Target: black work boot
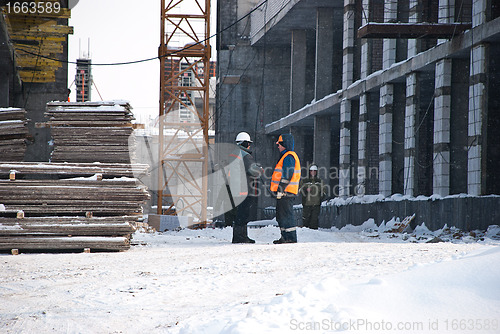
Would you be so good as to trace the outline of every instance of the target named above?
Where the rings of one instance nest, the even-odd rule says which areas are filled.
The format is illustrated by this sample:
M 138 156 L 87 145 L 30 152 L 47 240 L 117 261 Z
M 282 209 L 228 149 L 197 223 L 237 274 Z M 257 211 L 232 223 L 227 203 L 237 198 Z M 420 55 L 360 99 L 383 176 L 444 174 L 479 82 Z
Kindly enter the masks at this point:
M 255 240 L 249 238 L 248 235 L 247 227 L 246 225 L 242 226 L 235 226 L 237 225 L 233 226 L 233 236 L 232 243 L 255 243 Z
M 272 242 L 275 244 L 294 243 L 297 243 L 296 231 L 292 231 L 294 232 L 281 232 L 281 238 Z

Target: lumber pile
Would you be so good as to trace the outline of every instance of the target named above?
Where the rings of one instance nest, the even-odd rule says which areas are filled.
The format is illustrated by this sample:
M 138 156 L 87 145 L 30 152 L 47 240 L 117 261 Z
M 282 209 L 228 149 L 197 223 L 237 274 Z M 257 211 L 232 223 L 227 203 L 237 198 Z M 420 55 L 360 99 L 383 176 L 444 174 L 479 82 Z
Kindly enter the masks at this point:
M 121 163 L 131 163 L 130 151 L 134 156 L 134 149 L 129 150 L 129 139 L 133 132 L 132 120 L 134 120 L 130 104 L 125 101 L 103 101 L 99 102 L 48 102 L 45 115 L 49 121 L 45 123 L 38 123 L 38 125 L 50 127 L 54 146 L 51 158 L 51 162 L 92 162 Z M 132 139 L 133 147 L 136 142 Z
M 0 108 L 0 161 L 23 161 L 26 149 L 26 143 L 25 141 L 28 135 L 26 112 L 23 108 Z
M 37 163 L 0 163 L 0 251 L 9 251 L 16 249 L 23 251 L 57 250 L 61 251 L 90 249 L 94 251 L 121 251 L 129 249 L 131 235 L 135 230 L 134 226 L 142 217 L 142 205 L 150 198 L 147 189 L 133 175 L 147 174 L 148 165 L 113 164 Z

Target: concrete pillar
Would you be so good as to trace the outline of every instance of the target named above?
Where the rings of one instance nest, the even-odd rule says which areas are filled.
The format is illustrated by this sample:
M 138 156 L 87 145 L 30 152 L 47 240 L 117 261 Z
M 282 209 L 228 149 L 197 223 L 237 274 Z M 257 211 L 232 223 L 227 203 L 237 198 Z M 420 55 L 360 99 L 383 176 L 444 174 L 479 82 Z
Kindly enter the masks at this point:
M 434 112 L 434 134 L 433 173 L 433 193 L 443 196 L 450 195 L 450 126 L 451 104 L 451 83 L 452 59 L 444 59 L 436 62 L 435 85 Z
M 355 0 L 344 0 L 344 20 L 343 43 L 343 76 L 342 89 L 346 89 L 350 85 L 353 83 L 354 75 L 354 46 L 356 33 L 355 28 L 355 17 L 356 13 Z
M 392 84 L 386 84 L 380 87 L 379 142 L 379 193 L 385 196 L 390 196 L 392 192 L 392 156 L 393 114 L 394 88 Z M 396 62 L 396 39 L 383 39 L 383 68 L 386 69 Z M 390 22 L 397 19 L 397 0 L 385 0 L 384 22 Z
M 292 113 L 305 105 L 306 85 L 306 59 L 307 55 L 306 38 L 306 30 L 292 30 L 291 47 L 291 66 L 290 89 L 290 113 Z
M 396 39 L 384 39 L 383 44 L 383 67 L 384 69 L 388 68 L 395 63 L 396 59 Z M 397 20 L 397 0 L 385 0 L 385 4 L 384 21 L 387 22 L 392 22 Z
M 346 197 L 350 195 L 351 177 L 350 169 L 351 163 L 351 101 L 346 99 L 341 102 L 340 109 L 340 121 L 339 174 L 339 196 Z M 355 19 L 356 11 L 355 0 L 344 0 L 344 15 L 343 38 L 343 55 L 342 78 L 342 89 L 345 89 L 353 83 L 354 77 L 354 58 L 355 28 Z
M 483 133 L 485 118 L 487 111 L 488 96 L 487 85 L 487 77 L 489 58 L 488 45 L 484 44 L 474 45 L 471 51 L 470 62 L 469 97 L 468 134 L 469 143 L 468 156 L 468 170 L 467 175 L 468 193 L 472 195 L 479 195 L 483 194 L 484 188 L 485 170 L 484 151 L 483 144 L 485 137 Z M 487 17 L 487 0 L 478 0 L 473 2 L 472 23 L 474 27 L 486 23 Z
M 450 168 L 451 156 L 450 152 L 451 134 L 450 130 L 451 110 L 451 93 L 452 71 L 452 59 L 442 59 L 436 63 L 435 76 L 434 116 L 434 138 L 433 142 L 434 146 L 433 153 L 433 193 L 443 196 L 450 195 Z M 454 22 L 454 0 L 439 0 L 438 23 L 450 23 Z M 447 39 L 440 39 L 437 43 L 444 43 Z
M 475 27 L 485 23 L 488 21 L 491 8 L 488 7 L 492 5 L 490 0 L 474 0 L 472 6 L 472 26 Z
M 468 159 L 468 193 L 472 195 L 481 195 L 483 192 L 483 179 L 485 178 L 483 164 L 483 145 L 485 137 L 483 133 L 486 111 L 487 113 L 487 103 L 488 97 L 486 76 L 487 72 L 488 56 L 488 46 L 484 44 L 474 46 L 471 51 L 469 98 L 468 135 L 469 140 Z
M 351 179 L 350 170 L 350 156 L 351 144 L 350 146 L 351 138 L 350 126 L 351 118 L 351 101 L 346 99 L 341 102 L 340 109 L 340 134 L 339 165 L 339 196 L 344 197 L 349 196 L 350 192 L 350 177 Z
M 356 194 L 361 195 L 366 193 L 366 187 L 368 163 L 367 145 L 368 125 L 369 99 L 369 95 L 367 94 L 360 95 L 359 117 L 358 140 L 358 162 L 357 181 Z
M 416 148 L 416 118 L 419 106 L 419 92 L 418 77 L 417 73 L 409 73 L 406 78 L 406 96 L 405 119 L 405 130 L 404 153 L 404 194 L 412 196 L 416 195 L 416 178 L 417 176 L 415 172 Z
M 455 0 L 439 0 L 438 18 L 438 22 L 441 23 L 452 23 L 455 21 L 454 17 L 455 9 Z M 438 39 L 438 44 L 448 41 L 447 39 Z
M 0 107 L 9 107 L 9 89 L 10 87 L 9 76 L 6 72 L 1 72 L 0 75 Z
M 366 93 L 360 95 L 358 138 L 358 158 L 357 185 L 355 191 L 358 196 L 366 193 L 367 170 L 368 166 L 367 147 L 367 140 L 369 101 L 369 97 Z M 370 47 L 371 43 L 371 39 L 361 39 L 361 68 L 360 75 L 361 79 L 366 78 L 371 72 L 371 52 Z M 362 3 L 364 13 L 370 13 L 370 0 L 363 0 Z M 366 15 L 362 15 L 361 20 L 363 25 L 368 23 L 369 19 Z
M 419 22 L 421 18 L 420 14 L 422 10 L 419 6 L 419 1 L 417 0 L 410 0 L 409 3 L 409 20 L 408 18 L 409 23 L 417 23 Z M 418 39 L 408 39 L 408 58 L 409 58 L 416 55 L 420 50 L 420 40 Z
M 316 35 L 316 50 L 315 73 L 315 99 L 318 100 L 333 92 L 333 60 L 334 50 L 333 46 L 334 36 L 334 29 L 333 25 L 334 21 L 334 8 L 317 8 Z
M 331 138 L 331 116 L 328 115 L 324 116 L 315 116 L 314 123 L 314 153 L 313 158 L 314 162 L 318 165 L 319 171 L 318 176 L 324 180 L 328 179 L 328 171 L 330 170 L 330 166 Z
M 361 39 L 361 65 L 360 75 L 361 79 L 366 78 L 371 72 L 371 39 Z M 370 11 L 370 0 L 362 0 L 362 9 L 364 13 L 367 13 L 367 15 L 362 15 L 361 20 L 361 25 L 364 25 L 368 23 L 369 19 L 367 16 Z
M 392 84 L 388 84 L 381 87 L 380 92 L 380 105 L 379 128 L 379 193 L 385 196 L 390 196 L 392 192 L 392 147 L 393 101 L 394 95 L 393 88 L 394 88 Z

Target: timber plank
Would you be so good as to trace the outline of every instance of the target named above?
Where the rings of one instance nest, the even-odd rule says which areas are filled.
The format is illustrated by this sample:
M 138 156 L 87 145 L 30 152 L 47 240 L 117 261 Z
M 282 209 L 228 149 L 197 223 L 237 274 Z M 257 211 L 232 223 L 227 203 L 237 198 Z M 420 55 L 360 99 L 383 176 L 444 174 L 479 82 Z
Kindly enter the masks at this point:
M 91 250 L 108 251 L 124 251 L 130 249 L 130 240 L 126 237 L 83 237 L 80 236 L 76 237 L 0 237 L 0 250 L 9 251 L 12 249 L 18 249 L 22 251 L 59 250 L 82 250 L 85 248 L 90 248 Z
M 12 169 L 13 170 L 20 174 L 58 175 L 71 176 L 82 176 L 80 175 L 92 176 L 96 174 L 101 174 L 105 177 L 134 177 L 134 175 L 147 175 L 149 166 L 144 164 L 119 164 L 97 163 L 50 163 L 28 162 L 19 163 L 13 162 L 0 162 L 0 175 L 8 175 Z

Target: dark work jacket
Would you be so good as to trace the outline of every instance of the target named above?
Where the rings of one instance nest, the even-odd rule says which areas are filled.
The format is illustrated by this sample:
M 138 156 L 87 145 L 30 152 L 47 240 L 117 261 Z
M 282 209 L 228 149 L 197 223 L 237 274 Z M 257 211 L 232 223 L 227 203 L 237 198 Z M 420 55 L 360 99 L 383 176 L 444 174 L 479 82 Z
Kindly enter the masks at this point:
M 309 177 L 300 180 L 299 192 L 301 193 L 302 197 L 302 204 L 305 206 L 310 206 L 321 205 L 321 199 L 325 196 L 326 190 L 323 182 L 320 178 L 316 177 L 313 178 Z

